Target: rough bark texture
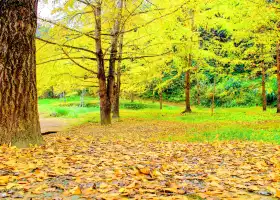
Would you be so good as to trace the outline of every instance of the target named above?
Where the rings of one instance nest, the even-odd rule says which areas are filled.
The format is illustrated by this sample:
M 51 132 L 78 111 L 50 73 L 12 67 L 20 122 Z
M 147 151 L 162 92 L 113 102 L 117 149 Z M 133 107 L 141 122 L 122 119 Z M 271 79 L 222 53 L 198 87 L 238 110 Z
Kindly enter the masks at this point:
M 265 78 L 266 80 L 266 75 L 264 63 L 263 61 L 261 65 L 262 65 L 262 98 L 263 104 L 262 102 L 263 110 L 264 111 L 268 110 L 267 109 L 267 105 L 266 90 L 266 83 Z
M 21 147 L 26 147 L 30 144 L 39 144 L 43 143 L 40 128 L 37 104 L 36 73 L 36 60 L 35 55 L 36 51 L 35 42 L 35 36 L 37 25 L 37 0 L 14 0 L 12 1 L 0 0 L 0 145 L 5 144 L 9 144 Z
M 116 77 L 117 76 L 116 82 L 114 86 L 114 92 L 113 99 L 114 97 L 113 104 L 113 118 L 120 118 L 119 100 L 120 96 L 121 80 L 121 68 L 122 60 L 123 46 L 124 34 L 122 34 L 120 35 L 119 48 L 119 57 L 117 71 Z M 123 29 L 124 31 L 124 28 Z
M 280 44 L 278 41 L 277 46 L 277 75 L 278 87 L 277 102 L 277 113 L 280 113 Z
M 95 17 L 95 26 L 96 54 L 98 70 L 99 89 L 100 105 L 100 119 L 101 125 L 106 125 L 111 124 L 111 106 L 110 95 L 108 92 L 106 82 L 106 76 L 104 66 L 104 55 L 102 50 L 101 31 L 101 24 L 102 26 L 101 17 L 101 3 L 102 2 L 98 1 L 94 11 Z

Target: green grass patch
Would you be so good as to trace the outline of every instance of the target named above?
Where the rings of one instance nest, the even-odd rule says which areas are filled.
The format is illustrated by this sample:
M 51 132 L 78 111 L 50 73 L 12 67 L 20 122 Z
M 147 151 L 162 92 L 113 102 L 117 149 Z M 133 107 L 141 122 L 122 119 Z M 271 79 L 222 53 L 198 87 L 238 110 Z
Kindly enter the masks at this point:
M 171 133 L 167 136 L 161 136 L 160 140 L 169 141 L 198 142 L 229 141 L 237 140 L 240 141 L 252 141 L 271 142 L 280 144 L 280 129 L 279 125 L 280 121 L 280 115 L 276 114 L 276 110 L 271 108 L 266 112 L 262 112 L 261 107 L 241 108 L 216 108 L 215 111 L 214 116 L 211 116 L 210 108 L 198 107 L 193 107 L 193 113 L 181 114 L 184 109 L 183 105 L 178 104 L 170 105 L 164 105 L 163 110 L 159 110 L 159 104 L 146 101 L 136 101 L 132 103 L 127 100 L 122 100 L 120 106 L 121 117 L 123 122 L 127 119 L 163 121 L 182 122 L 188 125 L 188 131 L 185 133 Z M 80 103 L 80 97 L 73 97 L 68 99 L 65 103 L 63 99 L 43 99 L 39 100 L 39 110 L 45 117 L 49 117 L 53 116 L 61 118 L 70 118 L 75 119 L 75 124 L 80 124 L 90 122 L 99 122 L 99 100 L 85 96 L 85 107 L 79 107 Z

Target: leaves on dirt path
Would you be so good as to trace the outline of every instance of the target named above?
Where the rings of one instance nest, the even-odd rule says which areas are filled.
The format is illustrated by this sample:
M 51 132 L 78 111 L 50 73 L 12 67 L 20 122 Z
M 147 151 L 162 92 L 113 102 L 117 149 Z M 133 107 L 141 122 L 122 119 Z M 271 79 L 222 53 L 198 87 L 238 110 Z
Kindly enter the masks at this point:
M 83 129 L 59 135 L 51 135 L 46 137 L 47 144 L 42 147 L 35 147 L 28 149 L 20 149 L 5 147 L 0 147 L 0 198 L 12 199 L 17 198 L 48 199 L 86 198 L 93 199 L 191 199 L 199 198 L 216 199 L 267 199 L 280 198 L 280 150 L 279 146 L 261 143 L 234 142 L 212 143 L 189 143 L 185 144 L 174 142 L 151 142 L 148 138 L 140 140 L 131 138 L 125 130 L 121 134 L 128 135 L 126 140 L 121 139 L 107 130 L 99 128 L 101 132 L 106 130 L 105 134 L 98 134 L 98 128 L 91 129 L 93 135 Z M 134 138 L 142 137 L 143 131 Z

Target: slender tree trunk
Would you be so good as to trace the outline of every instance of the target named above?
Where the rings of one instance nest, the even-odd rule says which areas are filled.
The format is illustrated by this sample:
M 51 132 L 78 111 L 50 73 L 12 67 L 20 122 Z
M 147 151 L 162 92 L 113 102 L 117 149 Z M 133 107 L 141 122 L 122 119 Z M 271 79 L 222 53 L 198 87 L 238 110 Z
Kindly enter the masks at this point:
M 132 91 L 131 96 L 131 103 L 134 103 L 134 93 Z
M 201 104 L 200 97 L 200 85 L 197 71 L 196 73 L 196 79 L 197 93 L 197 104 L 200 105 Z M 197 70 L 198 72 L 198 67 Z
M 104 66 L 104 56 L 102 48 L 101 33 L 101 27 L 102 23 L 101 18 L 101 1 L 99 0 L 96 4 L 94 12 L 95 16 L 95 31 L 96 51 L 96 55 L 98 70 L 99 89 L 100 103 L 100 117 L 101 125 L 107 125 L 111 124 L 111 104 L 110 95 L 107 89 L 106 80 L 106 76 Z
M 213 116 L 214 115 L 215 101 L 216 85 L 216 79 L 214 76 L 214 84 L 212 98 L 211 112 L 211 116 Z
M 264 111 L 268 110 L 267 109 L 267 105 L 266 90 L 266 83 L 265 78 L 266 80 L 266 75 L 265 68 L 263 60 L 261 66 L 262 64 L 262 98 L 263 104 L 262 102 L 263 110 Z
M 21 147 L 26 147 L 30 144 L 39 144 L 43 143 L 40 128 L 37 104 L 36 73 L 36 57 L 35 36 L 37 24 L 37 0 L 24 0 L 12 1 L 0 0 L 0 145 L 9 144 Z
M 191 43 L 190 52 L 188 56 L 188 68 L 186 72 L 185 84 L 186 84 L 185 92 L 186 100 L 185 99 L 186 106 L 185 111 L 182 113 L 190 113 L 192 112 L 190 102 L 190 91 L 191 87 L 190 78 L 190 69 L 192 66 L 192 48 L 193 36 L 191 36 Z M 194 31 L 194 10 L 191 9 L 190 11 L 191 29 L 193 33 Z
M 85 107 L 84 97 L 85 93 L 85 89 L 83 89 L 81 93 L 80 100 L 80 107 Z
M 190 69 L 188 69 L 186 73 L 185 81 L 186 83 L 185 82 L 186 86 L 185 90 L 186 100 L 185 98 L 186 107 L 184 113 L 188 113 L 192 112 L 190 104 L 190 91 L 191 87 L 190 80 Z M 191 65 L 192 60 L 191 55 L 190 53 L 189 55 L 188 64 L 189 68 Z
M 118 52 L 118 44 L 120 33 L 120 29 L 122 16 L 123 0 L 118 0 L 116 4 L 116 8 L 118 9 L 118 13 L 115 21 L 114 26 L 111 33 L 112 37 L 111 38 L 111 49 L 109 63 L 109 73 L 107 81 L 107 89 L 110 96 L 111 103 L 113 106 L 114 108 L 114 103 L 115 95 L 118 95 L 116 94 L 115 93 L 116 89 L 114 89 L 115 85 L 116 85 L 115 80 L 115 68 Z
M 277 113 L 280 113 L 280 42 L 278 42 L 277 45 L 277 77 L 278 85 L 277 100 Z
M 51 98 L 55 98 L 54 90 L 54 86 L 52 86 L 51 89 Z
M 201 84 L 197 83 L 197 104 L 200 105 L 201 104 L 200 95 L 200 85 Z
M 160 98 L 160 110 L 164 109 L 163 108 L 163 97 L 162 92 L 161 90 L 159 94 Z
M 67 101 L 66 97 L 66 93 L 67 92 L 63 91 L 63 99 L 65 104 Z
M 119 48 L 119 57 L 117 71 L 117 78 L 116 83 L 114 87 L 114 92 L 113 109 L 113 118 L 119 118 L 120 116 L 120 105 L 119 107 L 120 102 L 119 101 L 120 97 L 121 79 L 121 70 L 122 60 L 123 46 L 124 34 L 122 34 L 120 35 Z M 126 29 L 123 27 L 122 31 L 124 31 Z

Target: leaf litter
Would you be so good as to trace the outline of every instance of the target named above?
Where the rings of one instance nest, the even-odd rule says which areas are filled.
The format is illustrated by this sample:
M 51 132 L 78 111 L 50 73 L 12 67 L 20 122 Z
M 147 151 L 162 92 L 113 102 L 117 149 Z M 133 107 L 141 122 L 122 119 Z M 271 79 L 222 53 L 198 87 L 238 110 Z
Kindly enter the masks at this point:
M 280 199 L 280 146 L 266 143 L 248 142 L 233 142 L 193 143 L 165 142 L 157 140 L 161 134 L 177 132 L 185 132 L 185 127 L 173 122 L 121 122 L 105 128 L 95 124 L 87 124 L 63 133 L 45 136 L 46 146 L 19 149 L 5 146 L 0 147 L 0 198 L 9 199 L 124 199 L 263 199 Z

